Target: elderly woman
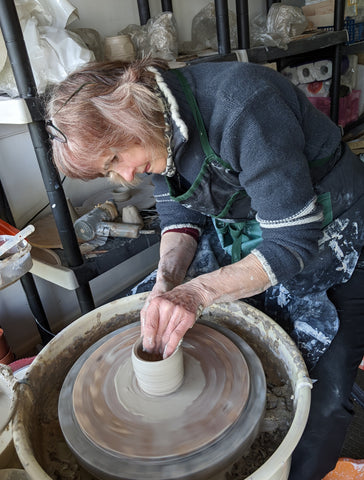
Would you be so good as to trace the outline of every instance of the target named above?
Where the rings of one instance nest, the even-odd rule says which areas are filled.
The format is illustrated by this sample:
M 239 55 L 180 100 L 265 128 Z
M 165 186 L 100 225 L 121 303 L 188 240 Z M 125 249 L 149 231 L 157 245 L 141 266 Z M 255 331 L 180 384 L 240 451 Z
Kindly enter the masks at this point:
M 263 66 L 235 62 L 198 64 L 170 71 L 162 62 L 146 59 L 132 64 L 114 63 L 91 64 L 74 73 L 54 88 L 48 104 L 47 128 L 52 139 L 54 162 L 67 176 L 85 179 L 108 176 L 123 183 L 134 183 L 139 174 L 152 174 L 162 231 L 159 265 L 154 286 L 141 313 L 144 349 L 170 355 L 203 308 L 214 303 L 244 299 L 252 301 L 283 326 L 301 349 L 314 382 L 310 417 L 304 434 L 293 456 L 290 480 L 320 480 L 335 466 L 352 413 L 350 394 L 364 349 L 364 277 L 362 249 L 364 242 L 364 165 L 341 140 L 340 128 L 310 104 L 305 95 L 280 74 Z M 186 274 L 198 251 L 207 225 L 210 237 L 218 239 L 229 260 L 186 280 Z

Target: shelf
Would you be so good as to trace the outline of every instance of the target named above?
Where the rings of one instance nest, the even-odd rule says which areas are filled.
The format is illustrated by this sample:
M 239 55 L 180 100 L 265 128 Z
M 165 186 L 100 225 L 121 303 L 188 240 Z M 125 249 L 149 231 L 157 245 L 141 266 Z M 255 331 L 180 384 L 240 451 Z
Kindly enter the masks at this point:
M 343 48 L 343 53 L 348 55 L 362 53 L 364 52 L 364 41 L 359 41 L 361 42 L 357 42 L 347 45 L 346 44 Z
M 322 32 L 296 39 L 291 41 L 288 45 L 286 50 L 276 47 L 272 47 L 260 46 L 251 48 L 246 51 L 247 55 L 249 61 L 255 63 L 266 63 L 273 62 L 280 59 L 307 53 L 308 52 L 315 51 L 332 47 L 342 44 L 344 45 L 348 39 L 348 35 L 346 30 L 342 30 L 340 31 Z M 239 60 L 239 52 L 235 53 L 233 52 L 226 55 L 211 55 L 194 59 L 188 63 L 200 63 L 214 61 L 234 61 Z
M 250 62 L 261 63 L 272 62 L 279 59 L 302 54 L 309 52 L 332 47 L 337 45 L 344 44 L 348 41 L 348 36 L 346 30 L 334 32 L 323 32 L 295 40 L 289 43 L 287 50 L 276 47 L 255 47 L 248 50 L 248 57 Z
M 89 281 L 102 274 L 139 253 L 160 242 L 160 232 L 150 235 L 140 235 L 137 239 L 121 238 L 109 238 L 105 244 L 91 252 L 85 260 L 84 264 L 78 267 L 72 269 L 80 283 Z M 57 250 L 56 251 L 64 265 L 64 259 L 62 259 L 63 251 Z
M 33 259 L 33 267 L 31 273 L 69 290 L 76 290 L 80 284 L 91 281 L 100 275 L 119 265 L 121 265 L 140 254 L 149 250 L 153 247 L 159 246 L 160 240 L 160 235 L 159 222 L 156 220 L 146 226 L 147 229 L 154 229 L 156 233 L 150 234 L 141 234 L 138 238 L 115 237 L 109 237 L 104 245 L 97 248 L 84 257 L 84 263 L 77 267 L 69 268 L 63 265 L 67 264 L 63 249 L 53 249 L 61 261 L 61 265 L 52 265 L 46 262 Z
M 148 261 L 152 262 L 155 256 L 155 263 L 158 264 L 159 238 L 154 237 L 146 242 L 135 240 L 120 241 L 118 247 L 114 248 L 108 245 L 109 251 L 99 255 L 96 249 L 93 258 L 86 260 L 84 264 L 76 269 L 72 269 L 61 265 L 55 265 L 33 258 L 33 265 L 29 272 L 34 275 L 68 290 L 76 290 L 79 286 L 79 278 L 82 277 L 84 281 L 89 281 L 110 270 L 115 267 L 121 267 L 125 266 L 131 262 L 134 263 L 139 256 L 147 255 Z M 134 267 L 134 274 L 137 273 Z M 115 241 L 111 243 L 115 246 Z
M 289 43 L 287 50 L 281 48 L 260 46 L 251 48 L 246 51 L 247 57 L 250 62 L 257 63 L 269 63 L 284 58 L 332 47 L 336 45 L 343 44 L 344 53 L 354 53 L 364 50 L 364 42 L 360 42 L 350 45 L 345 45 L 348 39 L 346 30 L 336 32 L 322 32 L 294 40 Z M 0 95 L 0 124 L 27 124 L 33 122 L 25 101 L 23 98 L 12 98 Z M 203 57 L 196 58 L 186 63 L 199 63 L 211 61 L 235 61 L 240 59 L 239 51 L 224 55 L 210 55 Z

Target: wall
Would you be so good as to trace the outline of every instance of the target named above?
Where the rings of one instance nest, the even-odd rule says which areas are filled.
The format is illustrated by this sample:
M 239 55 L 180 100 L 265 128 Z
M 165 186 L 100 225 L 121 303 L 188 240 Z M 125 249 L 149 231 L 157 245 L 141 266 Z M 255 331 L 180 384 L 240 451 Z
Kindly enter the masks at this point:
M 0 125 L 0 177 L 18 227 L 24 226 L 48 201 L 30 138 L 26 127 L 17 125 Z M 0 291 L 0 324 L 4 330 L 11 348 L 19 355 L 23 355 L 40 340 L 37 329 L 28 307 L 26 298 L 19 281 Z M 88 0 L 74 0 L 70 2 L 78 9 L 79 19 L 70 25 L 75 28 L 81 27 L 94 28 L 103 36 L 112 36 L 130 24 L 139 24 L 139 17 L 136 0 L 106 0 L 95 2 Z M 75 293 L 56 286 L 34 276 L 42 302 L 53 331 L 58 331 L 80 315 Z M 142 278 L 149 270 L 153 269 L 158 257 L 156 249 L 130 264 L 113 269 L 90 283 L 98 306 L 115 294 L 117 289 L 123 289 L 128 280 L 133 281 L 135 272 Z M 180 1 L 174 0 L 174 14 L 177 22 L 179 42 L 191 40 L 191 25 L 193 17 L 209 2 L 205 0 L 188 0 Z M 87 196 L 105 187 L 105 180 L 101 179 L 90 182 L 84 182 L 66 179 L 64 183 L 65 192 L 75 206 L 80 205 Z M 249 0 L 251 18 L 265 11 L 265 0 Z M 160 13 L 160 0 L 150 0 L 151 16 Z M 235 2 L 229 1 L 229 8 L 234 9 Z
M 79 20 L 72 23 L 72 27 L 85 27 L 97 29 L 101 35 L 108 36 L 115 35 L 129 24 L 139 24 L 139 16 L 136 0 L 104 0 L 101 2 L 91 2 L 88 0 L 73 0 L 71 3 L 78 8 Z M 207 0 L 172 0 L 173 6 L 173 10 L 177 23 L 179 41 L 186 41 L 191 40 L 191 26 L 193 17 L 205 6 L 210 2 Z M 249 13 L 251 18 L 261 13 L 265 12 L 266 4 L 265 0 L 249 0 Z M 150 0 L 149 2 L 151 15 L 154 16 L 161 12 L 161 0 Z M 229 8 L 235 12 L 235 1 L 229 0 Z

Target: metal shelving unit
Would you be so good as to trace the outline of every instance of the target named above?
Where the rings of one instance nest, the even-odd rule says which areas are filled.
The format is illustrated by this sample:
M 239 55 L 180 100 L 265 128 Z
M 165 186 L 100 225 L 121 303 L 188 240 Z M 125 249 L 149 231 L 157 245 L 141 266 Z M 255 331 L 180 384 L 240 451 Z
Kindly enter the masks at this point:
M 239 42 L 238 47 L 245 50 L 246 56 L 250 62 L 259 63 L 279 62 L 283 59 L 293 59 L 300 55 L 306 55 L 320 50 L 322 54 L 332 58 L 333 68 L 331 103 L 331 118 L 336 123 L 338 122 L 339 112 L 339 103 L 341 68 L 341 61 L 344 47 L 348 39 L 347 31 L 344 28 L 344 22 L 345 0 L 335 0 L 334 28 L 333 31 L 317 33 L 317 34 L 294 40 L 289 43 L 286 51 L 277 47 L 269 47 L 263 46 L 250 48 L 250 42 L 242 32 L 249 31 L 249 23 L 248 0 L 236 0 L 236 12 L 244 12 L 244 15 L 237 15 L 237 26 Z M 221 61 L 234 61 L 239 60 L 240 53 L 231 51 L 229 33 L 229 23 L 227 5 L 227 0 L 215 0 L 217 30 L 219 45 L 219 55 L 196 59 L 195 62 Z M 272 3 L 280 3 L 269 0 L 266 3 L 268 11 Z M 240 38 L 245 38 L 245 43 L 240 42 Z

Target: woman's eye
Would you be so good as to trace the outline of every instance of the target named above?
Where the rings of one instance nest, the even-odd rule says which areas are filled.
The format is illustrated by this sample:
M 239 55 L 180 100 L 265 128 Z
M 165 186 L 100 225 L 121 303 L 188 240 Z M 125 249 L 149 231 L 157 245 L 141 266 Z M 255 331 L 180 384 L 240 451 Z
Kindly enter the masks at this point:
M 104 171 L 106 171 L 107 172 L 110 168 L 111 166 L 116 165 L 114 164 L 118 162 L 118 157 L 119 156 L 115 155 L 105 163 L 104 167 Z
M 107 168 L 108 168 L 118 162 L 118 159 L 117 155 L 114 155 L 107 163 Z

